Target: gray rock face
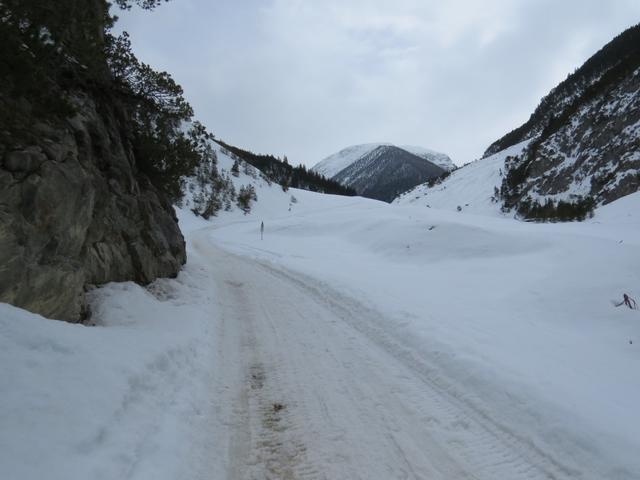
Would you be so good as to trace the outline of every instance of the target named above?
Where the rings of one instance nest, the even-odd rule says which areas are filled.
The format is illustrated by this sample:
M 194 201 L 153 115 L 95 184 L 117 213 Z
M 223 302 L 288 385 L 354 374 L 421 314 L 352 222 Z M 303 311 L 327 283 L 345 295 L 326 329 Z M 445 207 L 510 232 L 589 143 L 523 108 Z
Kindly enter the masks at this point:
M 546 199 L 572 201 L 579 198 L 591 198 L 598 204 L 605 204 L 637 191 L 640 187 L 640 67 L 586 101 L 570 115 L 551 133 L 533 141 L 523 154 L 507 161 L 507 180 L 521 175 L 521 182 L 503 185 L 503 193 L 509 207 L 534 200 L 543 203 Z
M 86 96 L 77 96 L 77 115 L 69 121 L 52 124 L 42 123 L 33 126 L 30 144 L 0 145 L 0 300 L 52 318 L 74 321 L 82 320 L 87 314 L 83 293 L 87 286 L 106 282 L 131 280 L 145 284 L 157 278 L 175 276 L 186 260 L 185 245 L 171 204 L 137 171 L 124 120 L 116 106 L 100 105 Z

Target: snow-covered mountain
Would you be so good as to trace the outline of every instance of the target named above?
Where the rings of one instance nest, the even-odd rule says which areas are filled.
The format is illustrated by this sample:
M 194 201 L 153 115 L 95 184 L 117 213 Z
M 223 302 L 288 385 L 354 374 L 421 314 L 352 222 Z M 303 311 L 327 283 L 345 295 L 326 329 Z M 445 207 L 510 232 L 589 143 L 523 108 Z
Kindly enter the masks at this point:
M 313 171 L 353 188 L 362 196 L 387 201 L 391 201 L 399 194 L 427 180 L 438 177 L 454 168 L 452 161 L 447 155 L 429 150 L 421 147 L 398 147 L 392 144 L 380 143 L 373 143 L 348 147 L 326 158 L 313 167 Z
M 593 56 L 579 69 L 545 97 L 528 122 L 489 147 L 488 154 L 497 148 L 502 150 L 527 139 L 531 140 L 526 149 L 519 155 L 507 159 L 504 178 L 500 186 L 502 199 L 506 207 L 514 209 L 525 218 L 564 218 L 573 211 L 579 213 L 596 205 L 605 204 L 640 189 L 640 24 L 622 33 Z
M 595 206 L 604 204 L 640 190 L 640 24 L 624 32 L 609 43 L 545 97 L 527 122 L 492 144 L 485 153 L 484 158 L 458 170 L 442 182 L 431 187 L 422 185 L 398 199 L 398 203 L 423 202 L 433 207 L 470 209 L 479 213 L 499 214 L 508 210 L 526 219 L 547 220 L 571 220 L 585 218 Z

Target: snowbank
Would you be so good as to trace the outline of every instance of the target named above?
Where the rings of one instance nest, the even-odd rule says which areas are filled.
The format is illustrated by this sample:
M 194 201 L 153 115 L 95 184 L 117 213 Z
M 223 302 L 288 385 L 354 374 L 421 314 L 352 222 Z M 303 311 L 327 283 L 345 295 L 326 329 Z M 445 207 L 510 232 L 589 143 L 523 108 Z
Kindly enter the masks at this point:
M 308 275 L 384 313 L 390 329 L 405 343 L 431 357 L 444 376 L 464 384 L 478 409 L 519 431 L 537 445 L 545 446 L 576 462 L 576 468 L 607 475 L 631 478 L 640 474 L 640 461 L 635 453 L 640 449 L 640 418 L 637 414 L 640 393 L 636 372 L 640 370 L 640 312 L 612 306 L 625 292 L 640 300 L 640 202 L 640 192 L 598 210 L 592 221 L 572 224 L 530 224 L 512 220 L 413 206 L 387 205 L 358 198 L 320 198 L 306 192 L 297 192 L 296 212 L 288 212 L 279 205 L 263 205 L 260 215 L 237 222 L 222 220 L 211 233 L 213 241 L 234 252 Z M 266 221 L 265 241 L 261 241 L 257 232 L 260 219 Z
M 92 292 L 95 326 L 84 326 L 49 320 L 5 304 L 0 304 L 0 460 L 3 478 L 24 480 L 55 479 L 182 478 L 192 442 L 193 425 L 201 420 L 203 406 L 207 405 L 205 390 L 212 372 L 213 327 L 206 276 L 192 263 L 176 280 L 160 280 L 146 290 L 132 283 L 110 284 Z

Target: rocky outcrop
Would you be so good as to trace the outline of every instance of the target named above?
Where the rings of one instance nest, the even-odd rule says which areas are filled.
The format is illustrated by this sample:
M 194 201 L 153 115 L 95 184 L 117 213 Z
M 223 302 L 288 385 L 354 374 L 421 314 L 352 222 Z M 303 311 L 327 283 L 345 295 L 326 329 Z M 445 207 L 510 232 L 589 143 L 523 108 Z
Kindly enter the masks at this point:
M 535 200 L 541 203 L 547 199 L 573 201 L 578 198 L 592 198 L 596 204 L 604 204 L 640 190 L 640 68 L 584 104 L 568 117 L 553 131 L 533 141 L 520 157 L 516 157 L 507 162 L 506 192 L 513 195 L 507 197 L 512 203 Z M 515 188 L 509 189 L 508 181 L 513 179 Z M 525 178 L 522 182 L 518 183 L 520 171 Z
M 77 321 L 88 316 L 83 292 L 89 285 L 131 280 L 145 284 L 158 277 L 175 276 L 186 259 L 185 246 L 172 206 L 137 169 L 123 109 L 111 101 L 101 101 L 83 94 L 77 94 L 72 97 L 76 114 L 68 120 L 35 122 L 27 135 L 20 137 L 4 136 L 12 139 L 0 146 L 0 300 L 52 318 Z
M 486 154 L 529 140 L 527 148 L 517 155 L 507 157 L 504 168 L 505 174 L 500 190 L 500 196 L 506 209 L 515 209 L 521 217 L 537 220 L 571 220 L 584 218 L 596 207 L 640 190 L 640 24 L 622 33 L 604 47 L 544 98 L 528 122 L 491 145 Z

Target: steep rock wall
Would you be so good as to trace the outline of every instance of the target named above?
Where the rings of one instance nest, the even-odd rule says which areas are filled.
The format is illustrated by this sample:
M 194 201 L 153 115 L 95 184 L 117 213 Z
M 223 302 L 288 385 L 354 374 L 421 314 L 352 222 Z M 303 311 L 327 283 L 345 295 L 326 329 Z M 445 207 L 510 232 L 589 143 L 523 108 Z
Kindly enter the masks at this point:
M 172 206 L 137 169 L 127 127 L 128 119 L 116 103 L 77 93 L 72 97 L 77 114 L 67 120 L 34 122 L 27 135 L 16 137 L 5 135 L 9 140 L 0 145 L 0 300 L 52 318 L 74 321 L 82 320 L 88 315 L 83 292 L 88 286 L 113 281 L 133 281 L 147 283 L 158 277 L 175 276 L 186 259 L 185 246 Z

